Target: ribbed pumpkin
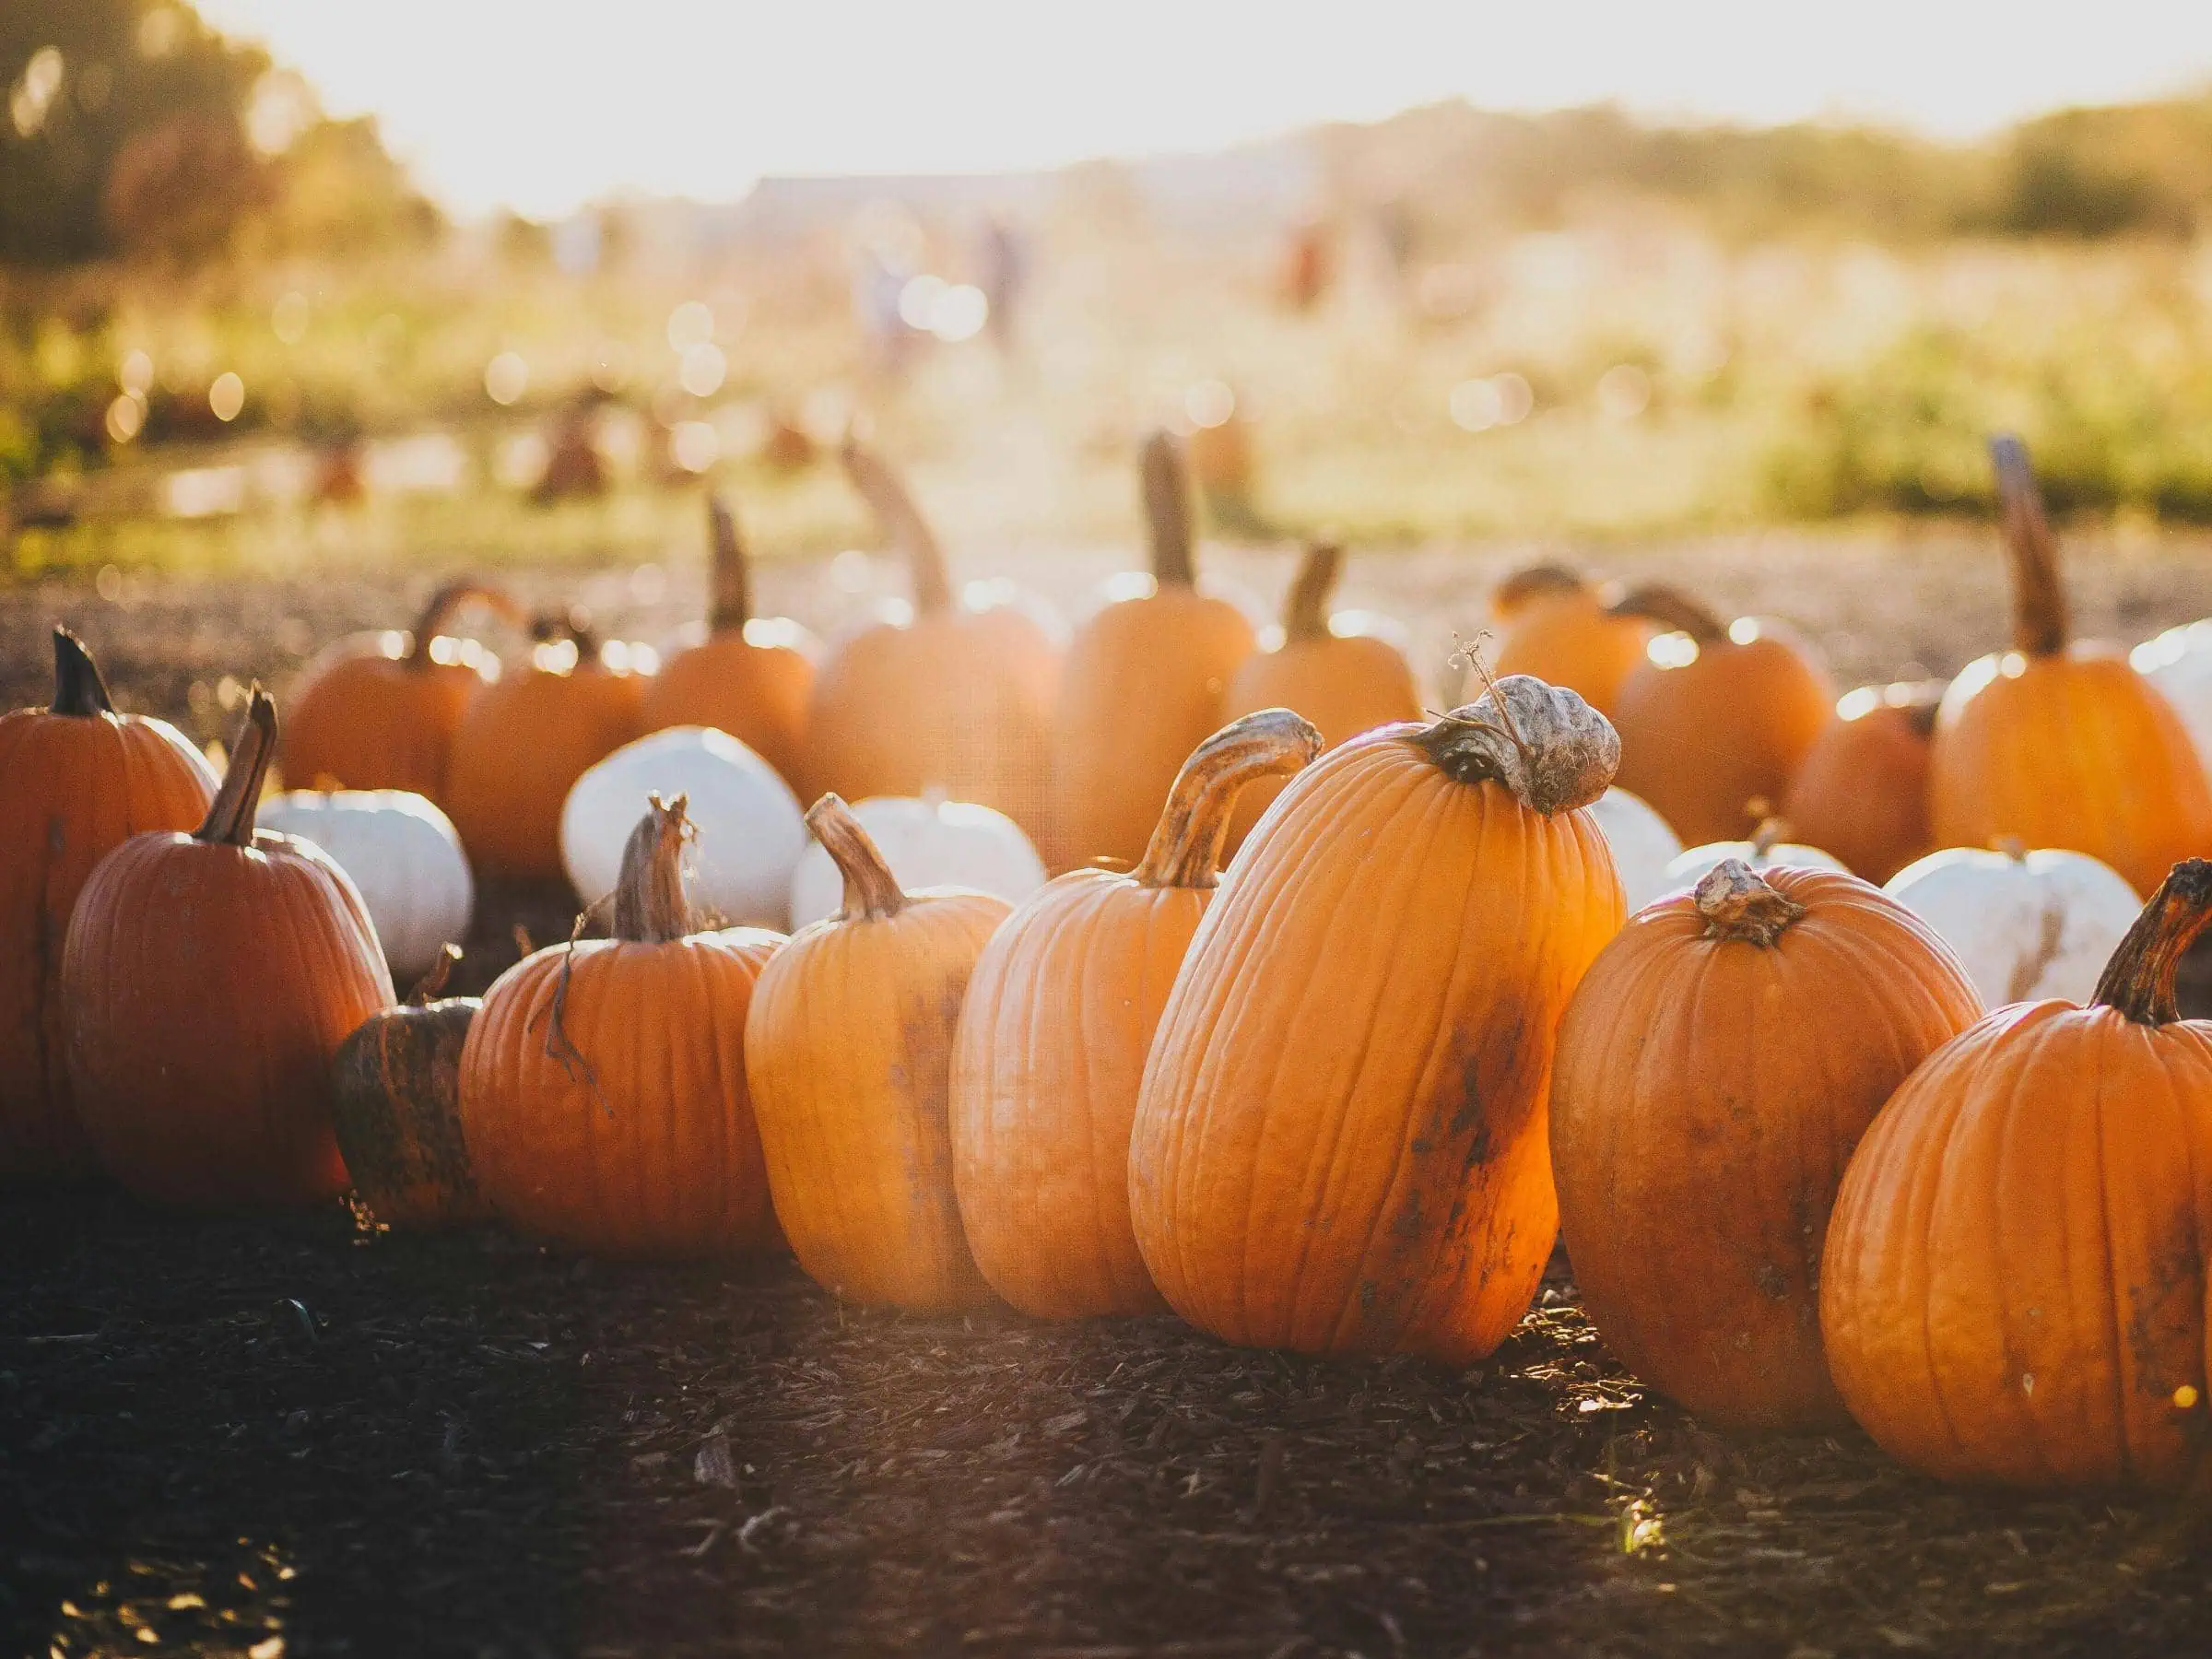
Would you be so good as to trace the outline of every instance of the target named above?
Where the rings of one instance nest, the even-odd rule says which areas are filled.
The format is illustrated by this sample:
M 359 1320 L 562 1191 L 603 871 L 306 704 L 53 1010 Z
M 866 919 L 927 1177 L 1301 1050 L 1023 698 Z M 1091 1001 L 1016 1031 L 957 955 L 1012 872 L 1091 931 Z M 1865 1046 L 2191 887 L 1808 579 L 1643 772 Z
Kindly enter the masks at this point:
M 1799 839 L 1831 853 L 1863 878 L 1879 885 L 1935 847 L 1928 806 L 1928 776 L 1936 712 L 1944 691 L 1942 681 L 1860 688 L 1845 694 L 1836 705 L 1836 715 L 1807 751 L 1783 799 L 1783 815 Z
M 842 453 L 848 474 L 909 564 L 914 589 L 912 620 L 877 621 L 831 647 L 816 680 L 806 724 L 810 747 L 800 800 L 829 791 L 856 801 L 876 796 L 920 797 L 931 793 L 989 806 L 1013 818 L 1035 841 L 1044 824 L 1052 711 L 1062 674 L 1059 647 L 1037 618 L 1002 594 L 956 605 L 942 549 L 902 481 L 878 455 L 848 441 Z
M 800 784 L 807 709 L 815 677 L 812 636 L 790 618 L 754 617 L 747 559 L 732 514 L 719 497 L 708 498 L 712 549 L 712 600 L 705 640 L 672 653 L 648 683 L 642 700 L 642 729 L 647 733 L 691 724 L 719 729 L 754 749 L 796 790 Z
M 254 812 L 277 739 L 274 702 L 256 686 L 228 771 L 199 830 L 135 835 L 102 860 L 80 893 L 64 956 L 62 983 L 70 1076 L 80 1119 L 103 1166 L 128 1189 L 158 1202 L 191 1208 L 312 1203 L 342 1193 L 348 1184 L 331 1119 L 333 1061 L 341 1043 L 366 1019 L 395 999 L 367 908 L 343 871 L 313 844 L 254 829 Z
M 1317 543 L 1307 550 L 1285 606 L 1280 645 L 1248 657 L 1232 677 L 1222 701 L 1220 719 L 1228 722 L 1266 708 L 1288 708 L 1311 720 L 1329 747 L 1379 725 L 1417 719 L 1422 703 L 1404 652 L 1357 612 L 1331 616 L 1329 606 L 1342 566 L 1343 549 L 1334 543 Z M 1277 777 L 1260 776 L 1239 793 L 1230 821 L 1227 850 L 1232 854 L 1283 786 Z
M 374 1014 L 341 1044 L 334 1065 L 333 1119 L 337 1143 L 358 1199 L 380 1223 L 400 1230 L 433 1230 L 484 1219 L 490 1212 L 477 1188 L 462 1135 L 459 1112 L 459 1064 L 468 1032 L 482 1005 L 478 998 L 438 998 L 459 950 L 449 944 L 405 1006 Z
M 1498 631 L 1493 671 L 1500 677 L 1525 673 L 1576 691 L 1602 713 L 1612 716 L 1622 686 L 1642 659 L 1655 628 L 1651 620 L 1610 608 L 1621 594 L 1618 584 L 1593 585 L 1572 570 L 1555 564 L 1539 564 L 1509 575 L 1492 593 L 1490 604 Z M 1477 670 L 1469 668 L 1465 694 L 1473 698 L 1483 688 Z
M 1621 686 L 1613 715 L 1621 741 L 1620 784 L 1655 806 L 1688 845 L 1743 838 L 1757 825 L 1752 801 L 1779 802 L 1830 719 L 1836 695 L 1825 671 L 1785 626 L 1747 617 L 1724 624 L 1705 606 L 1668 587 L 1645 587 L 1625 594 L 1612 608 L 1619 615 L 1645 618 L 1672 630 L 1652 639 L 1642 660 Z
M 688 824 L 681 796 L 667 805 L 656 797 L 630 837 L 617 890 L 611 939 L 575 941 L 535 952 L 500 976 L 488 991 L 462 1053 L 460 1091 L 463 1135 L 479 1189 L 495 1212 L 521 1230 L 581 1250 L 618 1257 L 683 1258 L 769 1246 L 777 1236 L 746 1070 L 743 1033 L 759 977 L 784 939 L 764 929 L 698 932 L 683 888 L 681 864 Z
M 988 1291 L 968 1248 L 955 1194 L 947 1113 L 951 1051 L 962 998 L 984 942 L 1011 909 L 1001 898 L 957 888 L 904 892 L 843 801 L 829 794 L 810 808 L 807 821 L 846 876 L 845 910 L 800 930 L 763 973 L 746 1025 L 747 1061 L 778 1215 L 803 1269 L 841 1297 L 918 1309 L 953 1309 L 987 1300 Z
M 2008 836 L 2034 847 L 2068 848 L 2101 859 L 2144 893 L 2159 883 L 2174 861 L 2212 851 L 2212 791 L 2182 718 L 2156 688 L 2113 649 L 2069 642 L 2067 607 L 2057 567 L 2057 550 L 2023 446 L 2013 437 L 1992 441 L 2014 584 L 2014 651 L 1980 658 L 1955 679 L 1939 713 L 1931 767 L 1931 818 L 1938 845 L 1985 846 Z
M 1147 1056 L 1169 990 L 1214 891 L 1225 830 L 1239 789 L 1296 771 L 1321 751 L 1322 735 L 1299 715 L 1279 707 L 1244 715 L 1203 743 L 1184 765 L 1143 861 L 1129 874 L 1083 868 L 1064 874 L 1018 909 L 985 946 L 962 1006 L 952 1069 L 950 1115 L 955 1182 L 968 1240 L 983 1276 L 1003 1299 L 1033 1316 L 1058 1318 L 1151 1312 L 1162 1307 L 1137 1252 L 1127 1208 L 1130 1130 Z
M 55 687 L 51 707 L 0 715 L 0 1182 L 88 1174 L 97 1167 L 71 1105 L 58 982 L 67 928 L 79 892 L 96 865 L 112 849 L 138 832 L 190 830 L 204 818 L 217 784 L 213 772 L 192 744 L 166 722 L 115 712 L 93 659 L 76 637 L 58 626 L 53 632 Z
M 2212 1226 L 2212 1023 L 2177 1018 L 2174 965 L 2212 917 L 2212 865 L 2195 859 L 2175 867 L 2112 958 L 2088 1007 L 2060 1001 L 2013 1005 L 1992 1013 L 1930 1057 L 1889 1101 L 1858 1147 L 1835 1204 L 1823 1260 L 1820 1316 L 1834 1382 L 1853 1414 L 1894 1457 L 1941 1478 L 2034 1488 L 2136 1487 L 2201 1491 L 2207 1474 L 2207 1246 Z
M 1183 1318 L 1232 1342 L 1314 1352 L 1407 1351 L 1459 1364 L 1488 1353 L 1526 1310 L 1557 1231 L 1545 1110 L 1557 1022 L 1583 972 L 1624 919 L 1621 893 L 1602 833 L 1583 808 L 1604 792 L 1618 755 L 1613 729 L 1573 693 L 1518 676 L 1436 724 L 1394 725 L 1352 740 L 1301 771 L 1239 856 L 1199 929 L 1159 1024 L 1132 1135 L 1129 1196 L 1138 1248 L 1158 1288 Z
M 591 630 L 568 618 L 547 618 L 534 628 L 540 639 L 526 666 L 475 691 L 453 742 L 445 807 L 477 872 L 495 877 L 559 880 L 563 875 L 559 841 L 560 814 L 570 789 L 590 767 L 641 735 L 644 677 L 608 667 Z
M 1587 1312 L 1611 1349 L 1640 1376 L 1701 1416 L 1727 1425 L 1800 1428 L 1841 1421 L 1844 1415 L 1823 1361 L 1818 1323 L 1819 1261 L 1829 1212 L 1850 1154 L 1870 1121 L 1915 1065 L 1980 1016 L 1983 1006 L 1951 953 L 1909 912 L 1849 874 L 1726 862 L 1696 885 L 1640 912 L 1591 967 L 1561 1022 L 1551 1098 L 1551 1153 L 1562 1230 Z
M 1179 442 L 1164 432 L 1152 435 L 1142 451 L 1142 494 L 1151 535 L 1151 579 L 1116 579 L 1115 596 L 1080 628 L 1069 652 L 1053 736 L 1053 813 L 1045 856 L 1054 869 L 1105 857 L 1129 865 L 1141 857 L 1184 758 L 1218 726 L 1224 692 L 1257 641 L 1251 623 L 1235 605 L 1196 591 L 1189 481 Z
M 309 665 L 291 698 L 279 759 L 284 777 L 294 788 L 409 791 L 442 805 L 450 748 L 472 693 L 500 672 L 498 658 L 472 639 L 450 637 L 447 630 L 467 606 L 481 604 L 512 622 L 523 619 L 520 608 L 500 589 L 463 581 L 438 589 L 408 632 L 369 632 L 341 641 Z

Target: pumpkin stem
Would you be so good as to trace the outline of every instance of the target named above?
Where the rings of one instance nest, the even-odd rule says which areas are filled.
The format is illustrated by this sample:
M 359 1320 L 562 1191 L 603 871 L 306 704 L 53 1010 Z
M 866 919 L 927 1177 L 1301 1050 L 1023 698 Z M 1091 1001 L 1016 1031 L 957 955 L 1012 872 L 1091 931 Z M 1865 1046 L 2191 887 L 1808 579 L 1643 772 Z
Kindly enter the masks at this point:
M 841 458 L 851 482 L 873 512 L 891 547 L 903 554 L 909 563 L 916 613 L 922 616 L 938 615 L 952 608 L 953 595 L 943 549 L 901 477 L 885 460 L 848 433 L 841 448 Z
M 1330 637 L 1330 603 L 1343 565 L 1344 552 L 1340 545 L 1328 541 L 1317 541 L 1308 547 L 1286 601 L 1282 623 L 1286 643 L 1324 640 Z
M 405 660 L 410 666 L 422 667 L 429 665 L 429 650 L 432 641 L 447 632 L 454 618 L 470 604 L 481 603 L 502 618 L 519 624 L 524 618 L 523 609 L 512 596 L 500 589 L 465 578 L 444 585 L 434 591 L 413 626 L 410 645 Z
M 2025 864 L 2029 850 L 2023 839 L 2016 835 L 2006 835 L 1993 838 L 1991 844 L 1993 850 L 2002 853 L 2015 864 Z
M 626 843 L 614 896 L 613 937 L 627 942 L 659 944 L 683 938 L 697 930 L 684 888 L 681 859 L 685 843 L 697 833 L 687 815 L 688 796 L 681 794 L 667 803 L 656 793 L 649 796 L 650 808 L 634 828 Z
M 842 799 L 833 793 L 822 795 L 806 814 L 806 824 L 837 865 L 844 879 L 843 915 L 848 920 L 889 918 L 899 913 L 910 901 L 877 845 Z
M 1989 443 L 1996 473 L 2002 531 L 2013 577 L 2014 647 L 2029 656 L 2051 656 L 2064 653 L 2068 641 L 2070 618 L 2065 592 L 2059 576 L 2056 541 L 2048 524 L 2040 490 L 2023 441 L 2014 434 L 1997 434 Z
M 54 689 L 51 712 L 79 717 L 91 717 L 112 712 L 112 700 L 97 665 L 83 642 L 66 628 L 58 625 L 53 629 Z
M 1665 583 L 1648 583 L 1629 589 L 1606 608 L 1609 616 L 1641 618 L 1667 630 L 1686 633 L 1700 645 L 1714 644 L 1727 639 L 1727 625 L 1708 606 L 1677 588 Z
M 1316 727 L 1289 709 L 1277 707 L 1254 712 L 1230 723 L 1202 742 L 1182 766 L 1141 861 L 1132 874 L 1136 885 L 1147 888 L 1207 888 L 1216 885 L 1221 849 L 1236 796 L 1246 783 L 1265 776 L 1291 774 L 1319 755 L 1324 744 Z
M 602 641 L 591 626 L 588 613 L 575 606 L 561 610 L 540 613 L 530 622 L 529 634 L 534 642 L 541 644 L 566 639 L 576 645 L 578 653 L 578 665 L 582 666 L 596 657 Z
M 437 999 L 445 987 L 463 953 L 458 946 L 449 942 L 442 946 L 429 969 L 417 982 L 408 994 L 407 1001 L 410 1006 L 424 1006 Z
M 1769 857 L 1774 846 L 1786 841 L 1791 830 L 1786 820 L 1771 813 L 1768 803 L 1762 798 L 1755 798 L 1747 808 L 1758 820 L 1750 843 L 1754 858 L 1762 861 Z
M 1156 430 L 1145 441 L 1140 456 L 1141 496 L 1148 530 L 1152 572 L 1158 587 L 1194 587 L 1195 580 L 1192 493 L 1188 469 L 1182 442 L 1167 430 Z
M 1576 594 L 1587 592 L 1590 584 L 1572 568 L 1558 562 L 1541 562 L 1509 574 L 1493 588 L 1490 602 L 1494 616 L 1504 618 L 1539 598 Z
M 1705 924 L 1704 937 L 1747 942 L 1765 948 L 1773 946 L 1784 931 L 1806 913 L 1806 907 L 1773 888 L 1742 860 L 1727 858 L 1700 878 L 1693 892 L 1694 904 Z
M 230 754 L 222 782 L 195 839 L 203 842 L 245 847 L 252 844 L 265 777 L 275 756 L 277 732 L 276 703 L 256 681 L 252 688 L 245 720 Z
M 1473 703 L 1441 716 L 1406 738 L 1455 782 L 1471 784 L 1491 780 L 1506 787 L 1524 806 L 1547 816 L 1591 804 L 1611 784 L 1619 761 L 1619 739 L 1612 724 L 1574 692 L 1524 674 L 1498 679 Z
M 2192 859 L 2176 864 L 2109 959 L 2089 1006 L 2112 1007 L 2133 1023 L 2155 1026 L 2173 1023 L 2181 1018 L 2175 997 L 2175 973 L 2180 958 L 2212 922 L 2212 860 Z
M 711 574 L 712 594 L 708 626 L 712 633 L 740 633 L 752 616 L 749 566 L 731 509 L 718 494 L 709 493 L 707 504 L 712 559 Z

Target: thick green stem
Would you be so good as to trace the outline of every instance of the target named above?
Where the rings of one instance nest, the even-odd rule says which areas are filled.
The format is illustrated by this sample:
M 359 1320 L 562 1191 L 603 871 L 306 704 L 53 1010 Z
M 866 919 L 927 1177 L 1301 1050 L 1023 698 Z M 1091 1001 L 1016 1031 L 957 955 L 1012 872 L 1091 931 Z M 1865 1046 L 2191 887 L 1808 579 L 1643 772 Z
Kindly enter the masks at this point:
M 1287 708 L 1269 708 L 1241 717 L 1206 739 L 1182 765 L 1143 857 L 1132 875 L 1141 887 L 1202 888 L 1216 885 L 1221 850 L 1237 794 L 1247 783 L 1265 776 L 1291 774 L 1309 763 L 1323 748 L 1321 735 L 1312 724 Z

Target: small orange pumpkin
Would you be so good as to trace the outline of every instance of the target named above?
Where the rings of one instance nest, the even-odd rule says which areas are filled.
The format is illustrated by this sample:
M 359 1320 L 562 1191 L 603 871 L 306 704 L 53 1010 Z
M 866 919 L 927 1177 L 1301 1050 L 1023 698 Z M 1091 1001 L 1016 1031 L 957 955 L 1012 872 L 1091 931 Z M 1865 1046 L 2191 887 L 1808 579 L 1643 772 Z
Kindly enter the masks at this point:
M 1491 593 L 1491 611 L 1499 630 L 1492 668 L 1498 677 L 1524 673 L 1573 690 L 1611 719 L 1623 684 L 1641 662 L 1655 628 L 1649 618 L 1612 609 L 1621 594 L 1618 584 L 1593 585 L 1573 571 L 1558 564 L 1538 564 L 1510 575 Z M 1470 667 L 1465 696 L 1479 696 L 1484 685 L 1476 670 Z
M 491 1213 L 477 1191 L 462 1136 L 459 1113 L 459 1063 L 468 1032 L 482 1005 L 478 998 L 438 998 L 459 950 L 448 944 L 406 1005 L 374 1014 L 341 1044 L 334 1065 L 333 1119 L 338 1146 L 359 1203 L 382 1224 L 402 1230 L 431 1230 L 481 1220 Z
M 1783 800 L 1783 816 L 1798 840 L 1830 852 L 1861 877 L 1879 885 L 1936 847 L 1928 810 L 1928 775 L 1937 708 L 1945 688 L 1941 681 L 1859 688 L 1842 696 L 1835 714 L 1805 757 Z

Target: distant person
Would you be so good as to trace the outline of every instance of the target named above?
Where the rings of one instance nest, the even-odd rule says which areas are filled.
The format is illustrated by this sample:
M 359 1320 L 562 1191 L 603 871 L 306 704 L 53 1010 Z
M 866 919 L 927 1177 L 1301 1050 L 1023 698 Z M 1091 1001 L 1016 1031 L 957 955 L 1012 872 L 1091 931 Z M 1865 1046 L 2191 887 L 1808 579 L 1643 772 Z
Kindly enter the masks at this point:
M 995 214 L 985 219 L 982 236 L 980 285 L 988 302 L 987 327 L 994 343 L 1003 352 L 1011 352 L 1016 345 L 1018 312 L 1029 274 L 1030 257 L 1026 238 L 1015 226 Z

